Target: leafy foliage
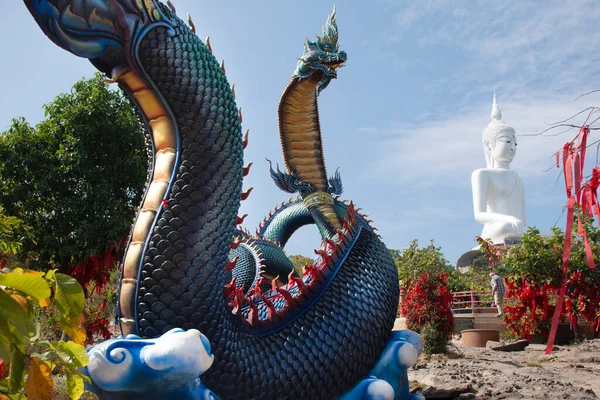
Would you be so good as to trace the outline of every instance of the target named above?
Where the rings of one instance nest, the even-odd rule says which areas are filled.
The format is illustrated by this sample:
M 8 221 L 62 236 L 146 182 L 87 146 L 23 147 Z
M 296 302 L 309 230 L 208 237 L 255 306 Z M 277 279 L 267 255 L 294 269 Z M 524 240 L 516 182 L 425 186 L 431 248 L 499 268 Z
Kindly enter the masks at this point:
M 421 275 L 428 272 L 435 271 L 446 272 L 449 283 L 450 291 L 460 291 L 468 289 L 462 281 L 460 274 L 444 257 L 440 247 L 436 247 L 432 239 L 427 247 L 420 248 L 417 239 L 410 242 L 409 247 L 400 252 L 397 250 L 390 250 L 398 271 L 398 277 L 403 287 L 409 287 L 415 279 L 420 279 Z
M 407 328 L 421 333 L 424 343 L 424 352 L 430 354 L 443 353 L 453 331 L 454 319 L 451 307 L 452 303 L 452 296 L 448 289 L 448 273 L 437 270 L 423 272 L 419 278 L 413 280 L 407 292 L 406 300 L 401 306 L 401 313 L 406 316 Z
M 22 249 L 22 242 L 27 235 L 30 229 L 24 224 L 22 220 L 12 216 L 5 215 L 1 206 L 0 209 L 0 268 L 7 266 L 8 261 Z
M 133 218 L 135 206 L 139 203 L 146 176 L 147 159 L 141 127 L 132 107 L 123 95 L 109 88 L 99 73 L 93 78 L 77 82 L 70 93 L 62 94 L 45 106 L 46 119 L 34 127 L 22 119 L 14 119 L 10 128 L 0 136 L 0 204 L 8 214 L 16 217 L 32 228 L 33 238 L 24 240 L 20 258 L 30 268 L 46 271 L 51 263 L 65 270 L 64 266 L 80 264 L 90 256 L 104 251 L 108 244 L 117 242 L 127 234 Z
M 68 394 L 73 399 L 78 399 L 83 392 L 83 381 L 89 379 L 76 370 L 87 365 L 88 361 L 86 350 L 82 344 L 86 336 L 82 323 L 83 319 L 83 290 L 74 278 L 51 270 L 45 273 L 17 268 L 10 272 L 0 273 L 0 360 L 3 364 L 10 359 L 9 375 L 0 377 L 0 398 L 18 398 L 23 391 L 29 399 L 51 399 L 54 391 L 53 370 L 66 377 L 69 383 Z M 34 310 L 37 306 L 48 308 L 57 305 L 58 323 L 62 331 L 68 333 L 73 340 L 66 341 L 62 340 L 53 341 L 43 340 L 40 336 L 40 325 L 34 323 L 35 314 Z
M 461 274 L 461 280 L 466 288 L 470 289 L 476 292 L 489 292 L 491 288 L 489 274 L 493 268 L 486 257 L 478 257 L 467 271 Z M 503 270 L 497 272 L 502 276 L 504 272 Z

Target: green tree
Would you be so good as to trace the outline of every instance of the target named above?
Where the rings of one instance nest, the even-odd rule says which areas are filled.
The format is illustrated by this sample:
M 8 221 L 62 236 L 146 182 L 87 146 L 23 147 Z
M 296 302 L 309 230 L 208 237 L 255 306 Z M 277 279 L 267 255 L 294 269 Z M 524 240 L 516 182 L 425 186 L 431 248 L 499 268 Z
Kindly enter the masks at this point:
M 394 250 L 390 250 L 398 271 L 398 275 L 401 285 L 406 288 L 410 286 L 413 280 L 420 278 L 423 273 L 434 271 L 446 272 L 448 275 L 449 287 L 450 291 L 461 291 L 467 289 L 461 279 L 460 273 L 444 257 L 440 247 L 436 247 L 432 239 L 427 247 L 419 247 L 419 242 L 415 239 L 410 242 L 408 247 L 402 251 Z
M 29 230 L 29 228 L 23 224 L 23 221 L 15 217 L 9 216 L 4 214 L 2 207 L 0 207 L 0 267 L 4 267 L 6 264 L 6 259 L 11 256 L 13 256 L 19 252 L 22 246 L 22 240 Z
M 148 164 L 141 124 L 128 100 L 119 92 L 110 89 L 99 73 L 92 78 L 79 80 L 69 93 L 61 94 L 44 107 L 46 119 L 34 127 L 22 118 L 13 120 L 11 126 L 0 137 L 0 204 L 8 215 L 13 215 L 32 228 L 32 239 L 23 241 L 21 259 L 28 268 L 45 270 L 52 264 L 61 267 L 78 264 L 88 257 L 101 251 L 126 235 L 131 225 L 135 207 L 140 201 Z
M 315 261 L 313 259 L 300 255 L 292 255 L 288 257 L 290 259 L 299 275 L 302 276 L 303 270 L 303 266 L 307 264 L 311 264 Z

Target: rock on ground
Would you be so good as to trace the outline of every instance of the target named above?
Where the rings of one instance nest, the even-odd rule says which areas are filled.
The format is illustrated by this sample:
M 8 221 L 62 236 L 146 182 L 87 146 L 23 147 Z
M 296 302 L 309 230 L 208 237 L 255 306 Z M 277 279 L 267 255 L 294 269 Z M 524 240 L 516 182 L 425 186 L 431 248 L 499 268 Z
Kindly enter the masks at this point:
M 414 390 L 420 392 L 428 399 L 597 399 L 600 394 L 600 338 L 569 346 L 556 346 L 551 355 L 544 354 L 545 346 L 532 347 L 525 351 L 502 352 L 484 348 L 467 348 L 457 347 L 448 355 L 431 356 L 428 360 L 424 357 L 419 360 L 414 369 L 409 369 L 409 379 Z

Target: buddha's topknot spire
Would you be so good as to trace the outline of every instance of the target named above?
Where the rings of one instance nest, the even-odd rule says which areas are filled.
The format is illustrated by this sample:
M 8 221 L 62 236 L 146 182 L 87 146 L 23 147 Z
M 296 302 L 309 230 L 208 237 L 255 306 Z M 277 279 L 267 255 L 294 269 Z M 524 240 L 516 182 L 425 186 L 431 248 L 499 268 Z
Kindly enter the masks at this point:
M 496 100 L 496 94 L 494 90 L 493 103 L 491 115 L 492 120 L 502 120 L 502 115 Z

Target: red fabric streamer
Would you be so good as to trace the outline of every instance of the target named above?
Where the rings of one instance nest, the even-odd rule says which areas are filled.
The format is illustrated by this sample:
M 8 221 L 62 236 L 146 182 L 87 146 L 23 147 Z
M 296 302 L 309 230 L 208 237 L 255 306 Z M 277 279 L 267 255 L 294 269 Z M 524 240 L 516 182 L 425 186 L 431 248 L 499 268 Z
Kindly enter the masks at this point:
M 594 210 L 600 218 L 600 213 L 598 209 L 597 190 L 600 183 L 600 171 L 597 166 L 593 169 L 591 182 L 582 183 L 583 178 L 587 145 L 587 139 L 590 131 L 588 126 L 583 126 L 574 140 L 565 144 L 562 151 L 563 159 L 563 169 L 568 200 L 567 225 L 565 235 L 565 243 L 563 253 L 563 263 L 562 267 L 565 275 L 556 304 L 545 354 L 550 354 L 554 345 L 556 333 L 564 305 L 568 277 L 568 265 L 570 256 L 575 205 L 579 207 L 578 220 L 578 235 L 583 238 L 588 266 L 593 270 L 595 266 L 591 246 L 583 224 L 583 215 L 593 216 Z M 575 147 L 574 142 L 579 140 L 579 144 Z M 559 155 L 560 151 L 557 155 L 557 166 Z M 576 322 L 570 321 L 576 324 L 578 319 L 574 318 Z M 575 187 L 575 193 L 571 192 Z
M 600 167 L 596 166 L 592 171 L 592 176 L 589 182 L 585 183 L 582 188 L 583 193 L 582 196 L 582 212 L 589 217 L 593 217 L 595 213 L 599 227 L 600 225 L 600 207 L 598 203 L 598 199 L 597 195 L 598 189 L 600 185 Z
M 563 155 L 563 169 L 565 181 L 566 193 L 568 198 L 572 197 L 571 196 L 572 188 L 572 174 L 571 155 L 571 151 L 572 145 L 569 141 L 569 143 L 565 144 L 562 151 Z
M 548 339 L 546 350 L 546 354 L 550 354 L 554 345 L 558 324 L 560 320 L 560 317 L 563 311 L 563 306 L 566 289 L 568 265 L 570 256 L 572 235 L 574 211 L 575 199 L 571 194 L 568 204 L 567 221 L 567 226 L 565 234 L 565 244 L 563 252 L 563 269 L 565 276 L 558 298 L 552 321 L 550 333 Z

